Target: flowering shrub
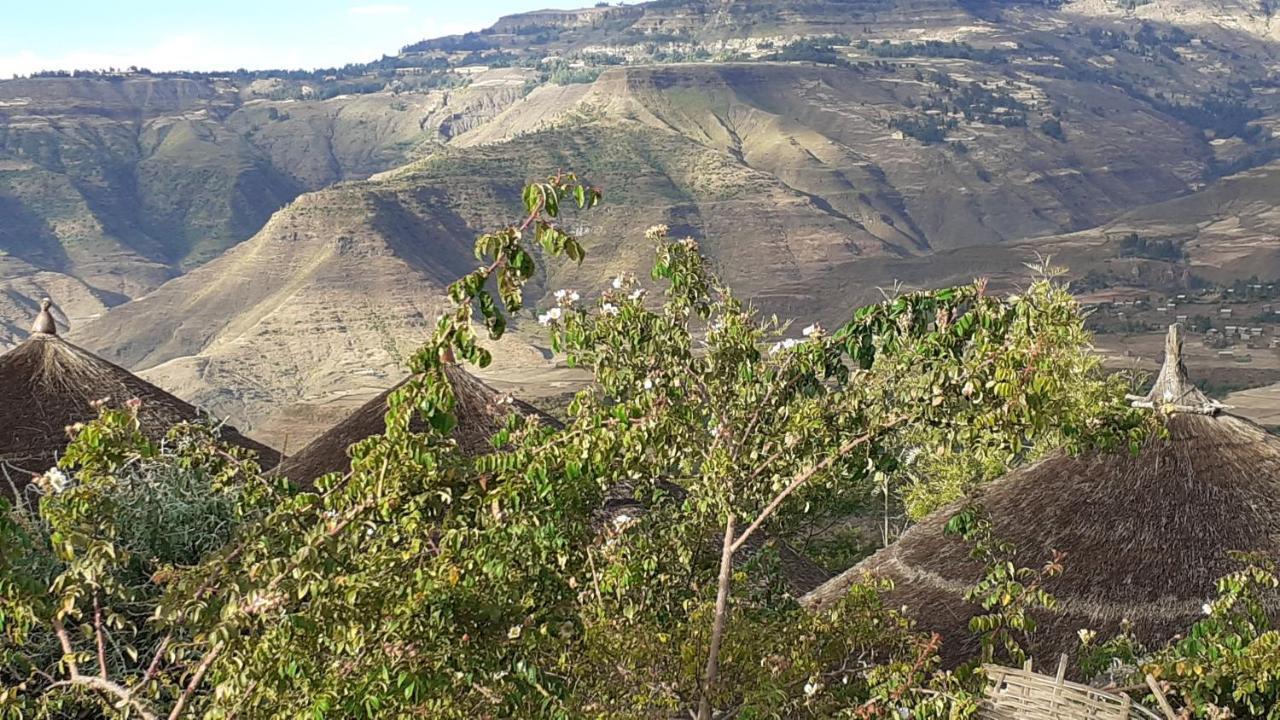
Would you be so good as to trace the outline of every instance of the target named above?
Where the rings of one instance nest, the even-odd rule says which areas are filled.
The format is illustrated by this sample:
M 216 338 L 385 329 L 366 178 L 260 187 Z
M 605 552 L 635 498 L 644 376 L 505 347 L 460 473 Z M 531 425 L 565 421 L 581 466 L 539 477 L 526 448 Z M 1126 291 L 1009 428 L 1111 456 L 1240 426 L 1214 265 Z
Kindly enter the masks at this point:
M 494 339 L 523 311 L 522 287 L 535 273 L 533 240 L 546 256 L 582 257 L 582 248 L 558 223 L 562 205 L 587 211 L 600 194 L 569 174 L 527 187 L 522 221 L 476 239 L 481 266 L 449 287 L 452 306 L 409 362 L 414 378 L 390 397 L 385 433 L 353 445 L 350 473 L 321 478 L 314 493 L 286 493 L 206 442 L 167 456 L 114 414 L 84 428 L 66 466 L 71 483 L 48 508 L 54 531 L 42 536 L 6 516 L 3 591 L 7 687 L 0 706 L 12 715 L 55 709 L 69 688 L 104 711 L 151 717 L 607 717 L 734 713 L 747 717 L 963 716 L 974 709 L 970 680 L 937 671 L 937 639 L 919 635 L 899 616 L 880 607 L 874 588 L 857 587 L 831 611 L 810 614 L 793 601 L 780 544 L 880 495 L 887 516 L 902 506 L 902 482 L 927 483 L 911 473 L 930 458 L 977 456 L 994 466 L 1018 461 L 1045 443 L 1132 442 L 1140 431 L 1113 385 L 1092 373 L 1074 301 L 1049 279 L 1039 279 L 1020 298 L 994 298 L 981 285 L 905 295 L 861 311 L 832 334 L 813 324 L 795 338 L 785 323 L 761 317 L 719 282 L 692 239 L 672 240 L 661 226 L 646 234 L 656 253 L 651 284 L 622 275 L 595 301 L 565 289 L 537 316 L 569 363 L 591 369 L 597 382 L 574 397 L 563 429 L 514 415 L 485 455 L 467 456 L 450 440 L 455 400 L 441 368 L 453 358 L 487 366 L 492 357 L 478 342 L 477 319 Z M 171 464 L 211 481 L 201 498 L 226 527 L 161 564 L 131 549 L 110 497 L 137 458 Z M 639 508 L 604 525 L 597 520 L 603 501 L 622 486 Z M 139 519 L 139 529 L 163 523 L 180 532 L 191 520 L 167 514 Z M 8 552 L 20 545 L 26 557 L 51 556 L 55 576 Z M 53 650 L 40 660 L 28 650 L 31 637 Z

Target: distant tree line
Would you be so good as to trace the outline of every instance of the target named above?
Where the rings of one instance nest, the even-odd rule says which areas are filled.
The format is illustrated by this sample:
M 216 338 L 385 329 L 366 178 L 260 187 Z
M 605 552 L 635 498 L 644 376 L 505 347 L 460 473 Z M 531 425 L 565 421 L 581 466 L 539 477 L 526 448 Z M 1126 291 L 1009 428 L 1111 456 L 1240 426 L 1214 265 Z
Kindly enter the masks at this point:
M 1172 261 L 1183 260 L 1184 254 L 1181 248 L 1170 239 L 1154 240 L 1141 237 L 1135 232 L 1129 234 L 1121 240 L 1119 251 L 1121 257 L 1128 257 Z
M 887 40 L 875 44 L 863 38 L 857 44 L 858 48 L 869 52 L 876 57 L 889 58 L 926 57 L 970 59 L 995 64 L 1008 62 L 1009 53 L 998 49 L 978 49 L 969 44 L 956 41 L 947 42 L 935 40 L 919 42 L 893 43 Z

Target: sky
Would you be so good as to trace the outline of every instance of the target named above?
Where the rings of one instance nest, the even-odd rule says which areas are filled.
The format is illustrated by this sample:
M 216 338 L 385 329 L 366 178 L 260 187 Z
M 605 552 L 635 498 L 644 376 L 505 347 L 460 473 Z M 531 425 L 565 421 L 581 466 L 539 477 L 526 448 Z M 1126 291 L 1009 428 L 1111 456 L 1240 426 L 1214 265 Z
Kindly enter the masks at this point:
M 477 30 L 492 24 L 501 15 L 551 7 L 579 7 L 595 3 L 587 0 L 199 0 L 0 0 L 0 79 L 36 71 L 138 66 L 158 70 L 209 70 L 330 67 L 371 60 L 425 38 Z

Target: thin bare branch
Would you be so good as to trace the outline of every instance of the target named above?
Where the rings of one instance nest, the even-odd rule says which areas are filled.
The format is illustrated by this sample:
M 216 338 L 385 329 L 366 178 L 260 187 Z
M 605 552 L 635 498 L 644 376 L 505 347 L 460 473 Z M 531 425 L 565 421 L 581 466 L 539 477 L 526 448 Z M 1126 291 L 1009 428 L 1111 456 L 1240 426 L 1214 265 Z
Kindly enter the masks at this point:
M 150 682 L 158 671 L 161 662 L 164 654 L 172 638 L 172 633 L 165 636 L 161 641 L 154 654 L 152 659 L 138 686 L 144 686 Z
M 712 720 L 711 695 L 717 682 L 719 669 L 718 661 L 727 619 L 729 594 L 732 577 L 732 569 L 734 550 L 735 516 L 730 514 L 726 522 L 719 573 L 716 604 L 707 661 L 703 679 L 697 716 L 698 720 Z
M 64 625 L 60 617 L 55 614 L 52 621 L 56 636 L 58 637 L 64 655 L 63 659 L 67 666 L 70 675 L 74 677 L 79 674 L 78 666 L 75 660 L 75 653 L 68 634 Z
M 857 437 L 848 441 L 822 461 L 795 477 L 789 485 L 777 495 L 732 544 L 731 551 L 736 552 L 756 530 L 770 518 L 786 498 L 819 473 L 824 471 L 853 450 L 869 442 L 880 434 L 901 423 L 904 418 L 897 418 L 887 423 L 876 430 Z
M 182 694 L 178 699 L 168 716 L 169 720 L 176 720 L 181 717 L 186 706 L 202 682 L 205 675 L 212 664 L 220 654 L 224 646 L 224 642 L 219 642 L 201 659 Z
M 80 686 L 96 690 L 115 698 L 122 704 L 135 710 L 143 720 L 159 720 L 155 712 L 144 703 L 136 698 L 125 688 L 115 683 L 96 676 L 86 676 L 73 673 L 71 677 L 67 680 L 57 682 L 49 686 L 48 691 L 64 687 Z
M 93 594 L 93 604 L 94 612 L 93 621 L 99 670 L 99 678 L 106 681 L 108 677 L 106 659 L 106 645 L 102 621 L 102 612 L 98 592 L 95 590 Z

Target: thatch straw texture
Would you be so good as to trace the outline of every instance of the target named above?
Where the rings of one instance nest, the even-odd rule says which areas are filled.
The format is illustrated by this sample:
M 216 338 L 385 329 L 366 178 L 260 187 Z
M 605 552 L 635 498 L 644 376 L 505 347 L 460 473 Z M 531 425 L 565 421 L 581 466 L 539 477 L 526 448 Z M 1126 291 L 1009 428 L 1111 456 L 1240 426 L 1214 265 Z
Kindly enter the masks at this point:
M 107 399 L 114 406 L 135 398 L 141 400 L 140 421 L 148 434 L 158 437 L 180 422 L 200 419 L 202 415 L 198 409 L 123 369 L 47 332 L 36 332 L 17 347 L 0 356 L 0 462 L 19 492 L 27 485 L 31 476 L 48 470 L 68 443 L 67 426 L 97 417 L 92 402 Z M 228 441 L 257 452 L 264 467 L 271 467 L 280 459 L 275 451 L 244 436 L 229 426 L 223 426 L 223 436 Z M 0 483 L 0 492 L 11 493 L 8 483 Z
M 1168 400 L 1187 409 L 1167 416 L 1168 438 L 1150 440 L 1137 456 L 1126 452 L 1054 456 L 1014 471 L 980 489 L 973 498 L 994 525 L 995 536 L 1016 546 L 1014 562 L 1024 567 L 1040 568 L 1055 550 L 1065 553 L 1065 571 L 1045 585 L 1061 605 L 1057 611 L 1042 613 L 1030 652 L 1041 659 L 1078 649 L 1078 629 L 1093 629 L 1103 638 L 1120 630 L 1122 620 L 1131 621 L 1137 637 L 1157 645 L 1188 629 L 1202 614 L 1202 605 L 1215 594 L 1215 580 L 1237 568 L 1228 551 L 1257 552 L 1280 558 L 1280 439 L 1247 420 L 1220 413 L 1198 392 L 1173 392 Z M 944 534 L 944 527 L 959 505 L 938 511 L 907 531 L 899 540 L 808 595 L 803 602 L 816 608 L 831 604 L 865 573 L 890 578 L 895 584 L 886 601 L 892 607 L 902 606 L 926 628 L 944 636 L 943 656 L 956 661 L 976 651 L 977 641 L 968 630 L 969 619 L 982 610 L 962 599 L 965 591 L 981 577 L 983 569 L 970 559 L 967 544 Z M 1153 397 L 1180 383 L 1162 378 Z M 1175 370 L 1182 367 L 1175 348 L 1168 361 Z
M 312 487 L 316 479 L 331 472 L 347 472 L 350 467 L 349 447 L 367 437 L 384 433 L 388 397 L 406 383 L 407 379 L 363 405 L 301 450 L 280 463 L 277 472 L 304 488 Z M 445 365 L 445 373 L 456 395 L 455 415 L 458 422 L 451 435 L 465 454 L 479 455 L 491 449 L 490 440 L 502 427 L 511 411 L 526 416 L 537 416 L 545 423 L 560 425 L 557 421 L 528 404 L 517 400 L 504 402 L 505 396 L 456 365 Z M 411 424 L 413 431 L 425 430 L 425 421 L 415 416 Z

